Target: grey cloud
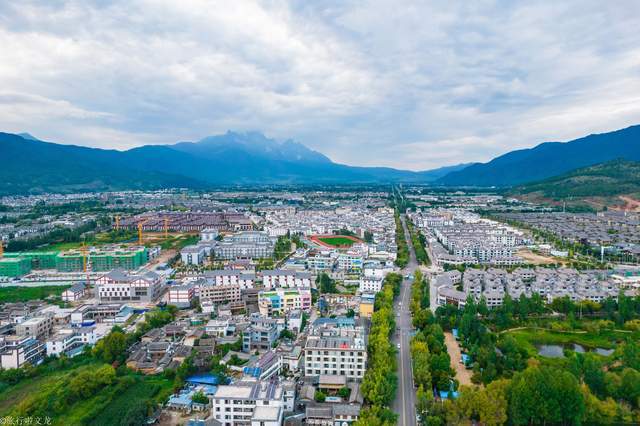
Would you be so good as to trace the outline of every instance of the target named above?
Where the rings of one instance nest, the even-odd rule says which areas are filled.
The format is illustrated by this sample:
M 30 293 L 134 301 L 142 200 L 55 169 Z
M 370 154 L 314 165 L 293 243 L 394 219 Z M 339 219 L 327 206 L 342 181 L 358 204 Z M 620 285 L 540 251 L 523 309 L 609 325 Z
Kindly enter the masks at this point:
M 28 131 L 49 140 L 122 149 L 146 143 L 170 143 L 227 131 L 259 129 L 276 138 L 293 138 L 343 163 L 423 169 L 459 162 L 487 160 L 501 152 L 548 140 L 563 140 L 598 131 L 611 130 L 640 122 L 640 3 L 630 0 L 603 3 L 597 0 L 557 2 L 545 1 L 414 2 L 375 0 L 362 2 L 244 1 L 167 0 L 43 1 L 0 3 L 0 59 L 0 129 L 7 131 Z

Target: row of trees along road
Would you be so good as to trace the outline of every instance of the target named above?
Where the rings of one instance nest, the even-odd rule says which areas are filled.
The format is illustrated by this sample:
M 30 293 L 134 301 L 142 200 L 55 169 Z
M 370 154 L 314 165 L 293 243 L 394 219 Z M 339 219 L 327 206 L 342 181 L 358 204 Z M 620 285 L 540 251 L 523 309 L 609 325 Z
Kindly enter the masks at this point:
M 391 342 L 391 337 L 395 329 L 395 317 L 393 307 L 393 300 L 399 295 L 402 276 L 398 274 L 392 273 L 386 276 L 382 289 L 376 296 L 373 315 L 372 315 L 368 346 L 368 366 L 364 376 L 361 389 L 367 406 L 361 411 L 357 426 L 391 426 L 396 424 L 397 416 L 389 407 L 395 396 L 397 387 L 397 377 L 396 352 Z

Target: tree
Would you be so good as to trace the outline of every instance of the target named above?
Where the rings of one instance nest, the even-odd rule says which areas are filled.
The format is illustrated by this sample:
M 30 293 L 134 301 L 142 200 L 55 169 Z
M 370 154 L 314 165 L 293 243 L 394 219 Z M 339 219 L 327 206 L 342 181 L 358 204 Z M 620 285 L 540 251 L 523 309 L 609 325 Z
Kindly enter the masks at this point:
M 102 339 L 98 341 L 94 349 L 94 354 L 100 359 L 107 363 L 112 363 L 120 358 L 125 354 L 127 347 L 127 337 L 123 332 L 115 330 L 110 333 Z
M 205 404 L 205 405 L 209 403 L 209 398 L 201 391 L 199 391 L 194 393 L 192 397 L 192 401 L 195 403 L 201 404 Z
M 321 402 L 319 403 L 325 402 L 326 398 L 326 394 L 321 391 L 316 391 L 314 395 L 314 400 L 317 402 Z
M 349 397 L 351 392 L 350 388 L 346 387 L 344 387 L 340 389 L 337 394 L 341 397 L 343 398 L 347 398 Z
M 539 424 L 578 424 L 583 416 L 585 408 L 583 395 L 577 380 L 571 373 L 561 370 L 546 366 L 534 366 L 515 374 L 507 390 L 510 421 L 516 425 Z

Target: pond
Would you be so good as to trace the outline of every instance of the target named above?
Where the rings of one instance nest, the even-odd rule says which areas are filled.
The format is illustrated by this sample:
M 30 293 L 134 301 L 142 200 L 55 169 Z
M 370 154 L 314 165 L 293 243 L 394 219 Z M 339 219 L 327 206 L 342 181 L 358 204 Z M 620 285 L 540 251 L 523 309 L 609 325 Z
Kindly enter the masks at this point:
M 546 345 L 544 344 L 536 345 L 539 355 L 550 358 L 560 358 L 564 357 L 564 350 L 567 349 L 572 350 L 578 353 L 584 353 L 588 351 L 592 351 L 600 355 L 607 356 L 611 355 L 614 351 L 613 349 L 597 348 L 592 350 L 588 349 L 581 345 L 577 344 L 558 345 L 552 344 Z

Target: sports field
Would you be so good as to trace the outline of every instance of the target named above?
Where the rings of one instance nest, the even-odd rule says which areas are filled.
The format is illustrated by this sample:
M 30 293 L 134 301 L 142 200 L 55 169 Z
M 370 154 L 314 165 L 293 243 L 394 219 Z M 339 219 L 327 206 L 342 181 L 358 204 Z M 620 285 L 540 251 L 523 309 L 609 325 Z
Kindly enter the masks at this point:
M 354 244 L 360 242 L 358 238 L 350 236 L 336 235 L 321 235 L 312 237 L 312 240 L 323 245 L 331 247 L 350 247 Z

